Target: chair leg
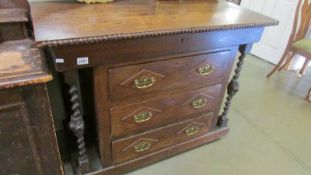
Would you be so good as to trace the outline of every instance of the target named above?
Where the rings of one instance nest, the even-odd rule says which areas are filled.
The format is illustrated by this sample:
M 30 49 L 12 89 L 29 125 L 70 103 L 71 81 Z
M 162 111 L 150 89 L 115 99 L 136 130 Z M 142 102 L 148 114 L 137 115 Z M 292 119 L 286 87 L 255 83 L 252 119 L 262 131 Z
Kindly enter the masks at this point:
M 310 88 L 307 95 L 305 99 L 307 99 L 305 100 L 311 103 L 311 88 Z
M 288 57 L 285 62 L 279 69 L 279 71 L 284 69 L 289 70 L 291 67 L 293 63 L 295 54 L 296 53 L 290 52 L 288 56 Z
M 276 66 L 274 68 L 267 76 L 267 78 L 268 78 L 283 66 L 286 61 L 289 53 L 288 50 L 285 50 L 285 51 L 282 56 L 280 60 Z
M 307 68 L 310 62 L 310 60 L 308 59 L 306 59 L 300 71 L 299 72 L 300 77 L 301 76 L 305 75 Z

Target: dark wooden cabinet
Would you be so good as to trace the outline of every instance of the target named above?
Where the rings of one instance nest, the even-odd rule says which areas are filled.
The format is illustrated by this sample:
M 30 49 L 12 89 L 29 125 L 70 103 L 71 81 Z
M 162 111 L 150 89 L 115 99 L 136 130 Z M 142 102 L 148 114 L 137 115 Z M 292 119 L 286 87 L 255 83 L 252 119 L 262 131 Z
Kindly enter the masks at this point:
M 1 101 L 0 108 L 0 133 L 1 144 L 0 159 L 1 165 L 6 168 L 1 168 L 1 174 L 17 174 L 21 173 L 26 174 L 38 174 L 42 171 L 41 164 L 38 160 L 38 152 L 36 148 L 35 138 L 31 123 L 29 116 L 29 112 L 26 107 L 20 93 L 17 93 L 13 91 L 3 91 L 0 93 L 1 99 L 10 99 L 6 101 L 8 102 Z
M 27 26 L 29 21 L 28 16 L 29 18 L 28 9 L 28 4 L 26 0 L 2 0 L 0 3 L 0 42 L 2 42 L 12 40 L 20 40 L 28 38 L 28 31 Z
M 31 5 L 34 30 L 37 46 L 45 50 L 54 69 L 61 75 L 68 89 L 64 94 L 67 101 L 71 106 L 68 111 L 70 115 L 69 127 L 77 138 L 76 146 L 78 150 L 76 161 L 77 166 L 76 173 L 105 174 L 120 174 L 138 168 L 218 139 L 228 133 L 227 116 L 232 99 L 239 89 L 238 79 L 245 56 L 249 51 L 253 43 L 259 41 L 265 26 L 276 25 L 278 21 L 224 2 L 208 1 L 174 1 L 132 0 L 130 1 L 117 1 L 112 3 L 87 5 L 76 3 L 59 3 L 55 2 L 41 3 L 35 3 Z M 89 133 L 92 128 L 98 129 L 92 135 L 97 137 L 97 154 L 101 162 L 101 167 L 92 167 L 94 161 L 89 155 Z M 230 76 L 237 54 L 238 60 L 231 81 Z M 221 105 L 227 89 L 227 94 L 222 112 Z M 95 121 L 93 126 L 91 119 Z
M 41 50 L 33 46 L 34 42 L 27 37 L 27 31 L 26 22 L 28 22 L 27 11 L 19 9 L 11 9 L 9 10 L 0 8 L 0 14 L 7 14 L 0 17 L 0 108 L 0 175 L 11 175 L 15 174 L 26 175 L 62 175 L 63 171 L 52 117 L 51 110 L 46 84 L 52 77 L 47 70 L 45 58 Z M 3 5 L 1 0 L 0 7 Z
M 27 175 L 59 175 L 63 174 L 62 166 L 59 155 L 58 147 L 52 119 L 46 86 L 44 84 L 4 90 L 0 90 L 0 141 L 1 139 L 0 160 L 1 167 L 0 174 L 3 175 L 20 174 Z
M 29 5 L 27 0 L 1 0 L 0 3 L 0 168 L 0 175 L 64 175 L 59 152 L 47 89 L 46 83 L 53 79 L 48 70 L 43 52 L 34 46 L 34 42 L 31 38 L 31 26 L 29 18 Z

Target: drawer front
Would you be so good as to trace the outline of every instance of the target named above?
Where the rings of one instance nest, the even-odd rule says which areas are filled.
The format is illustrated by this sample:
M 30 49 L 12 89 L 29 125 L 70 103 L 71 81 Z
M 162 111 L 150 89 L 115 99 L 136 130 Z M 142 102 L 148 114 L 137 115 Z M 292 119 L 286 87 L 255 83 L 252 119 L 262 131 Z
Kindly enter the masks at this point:
M 112 147 L 113 159 L 114 163 L 119 163 L 149 154 L 154 152 L 174 145 L 194 138 L 206 134 L 210 130 L 213 113 L 209 113 L 200 117 L 190 120 L 182 122 L 172 125 L 158 129 L 138 135 L 123 139 L 112 142 Z
M 234 59 L 234 51 L 228 51 L 207 54 L 161 61 L 143 64 L 110 69 L 109 74 L 110 99 L 113 100 L 129 97 L 135 97 L 148 94 L 154 94 L 172 90 L 194 89 L 221 82 L 229 73 Z
M 200 89 L 172 95 L 157 99 L 153 99 L 140 103 L 131 104 L 118 107 L 110 108 L 112 126 L 111 128 L 112 136 L 116 138 L 121 136 L 130 135 L 151 129 L 152 129 L 181 121 L 186 119 L 186 117 L 197 115 L 204 112 L 212 112 L 216 107 L 219 101 L 219 96 L 222 89 L 222 84 L 212 86 Z

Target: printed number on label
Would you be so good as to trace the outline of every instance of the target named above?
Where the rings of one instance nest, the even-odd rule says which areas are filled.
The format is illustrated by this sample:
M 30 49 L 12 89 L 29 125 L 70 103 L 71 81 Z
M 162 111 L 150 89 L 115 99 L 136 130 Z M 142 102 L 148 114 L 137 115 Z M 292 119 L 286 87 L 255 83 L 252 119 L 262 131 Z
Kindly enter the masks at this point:
M 88 57 L 79 57 L 81 58 L 77 58 L 77 65 L 85 65 L 89 64 L 89 62 Z

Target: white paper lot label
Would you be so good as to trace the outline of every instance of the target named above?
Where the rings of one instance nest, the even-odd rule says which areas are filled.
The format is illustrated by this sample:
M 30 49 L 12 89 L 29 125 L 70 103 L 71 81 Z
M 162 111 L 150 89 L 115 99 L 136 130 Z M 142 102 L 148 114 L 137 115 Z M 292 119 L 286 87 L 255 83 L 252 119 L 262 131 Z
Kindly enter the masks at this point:
M 62 58 L 57 58 L 56 57 L 55 62 L 59 64 L 64 63 L 64 59 Z
M 89 60 L 88 57 L 80 57 L 78 58 L 77 59 L 77 65 L 85 65 L 89 64 Z

